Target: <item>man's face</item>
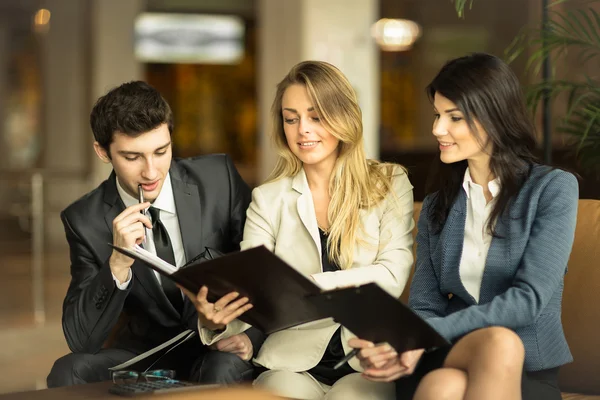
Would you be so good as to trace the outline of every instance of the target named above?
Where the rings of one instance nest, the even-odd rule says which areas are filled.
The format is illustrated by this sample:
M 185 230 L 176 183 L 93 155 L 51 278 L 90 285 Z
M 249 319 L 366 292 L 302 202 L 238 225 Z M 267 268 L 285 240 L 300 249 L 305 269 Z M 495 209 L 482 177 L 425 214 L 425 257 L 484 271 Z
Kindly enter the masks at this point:
M 172 158 L 171 137 L 167 125 L 163 124 L 155 129 L 142 134 L 136 137 L 131 137 L 121 133 L 115 133 L 109 148 L 112 159 L 108 157 L 105 150 L 96 142 L 94 146 L 96 152 L 102 161 L 111 163 L 121 186 L 125 191 L 134 197 L 138 198 L 138 184 L 142 185 L 145 200 L 152 202 L 156 199 L 162 188 L 164 180 L 168 173 Z

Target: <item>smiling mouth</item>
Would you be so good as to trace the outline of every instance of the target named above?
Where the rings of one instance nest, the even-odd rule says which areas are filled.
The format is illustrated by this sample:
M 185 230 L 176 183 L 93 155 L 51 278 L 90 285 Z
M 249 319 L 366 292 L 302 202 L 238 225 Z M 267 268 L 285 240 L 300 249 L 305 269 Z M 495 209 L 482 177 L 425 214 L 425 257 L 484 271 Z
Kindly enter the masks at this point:
M 319 143 L 321 142 L 317 141 L 308 141 L 306 142 L 299 142 L 298 145 L 302 148 L 309 148 L 314 147 Z
M 442 147 L 450 147 L 454 145 L 456 143 L 444 142 L 439 142 L 439 145 Z

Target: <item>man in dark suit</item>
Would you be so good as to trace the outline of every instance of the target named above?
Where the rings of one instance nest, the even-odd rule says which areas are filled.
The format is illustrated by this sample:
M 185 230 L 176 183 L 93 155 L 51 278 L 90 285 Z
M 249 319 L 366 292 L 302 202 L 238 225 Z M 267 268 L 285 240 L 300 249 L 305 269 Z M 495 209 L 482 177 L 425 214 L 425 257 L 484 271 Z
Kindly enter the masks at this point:
M 72 279 L 63 306 L 63 328 L 71 353 L 56 361 L 47 380 L 49 388 L 111 379 L 109 369 L 166 341 L 187 329 L 198 331 L 198 315 L 193 305 L 170 280 L 163 278 L 141 263 L 112 250 L 108 244 L 130 248 L 136 244 L 179 267 L 209 247 L 225 252 L 238 250 L 251 193 L 229 158 L 224 155 L 210 155 L 181 160 L 172 160 L 171 134 L 173 129 L 173 116 L 168 104 L 155 89 L 142 81 L 124 83 L 99 99 L 92 110 L 90 121 L 95 140 L 93 149 L 103 162 L 112 164 L 113 172 L 100 186 L 66 208 L 61 215 L 70 249 Z M 178 347 L 153 367 L 176 369 L 179 378 L 209 383 L 232 383 L 252 376 L 251 358 L 258 350 L 264 338 L 254 327 L 207 349 L 196 336 Z M 146 202 L 140 204 L 137 198 L 140 184 Z M 110 334 L 112 344 L 106 345 Z M 148 209 L 147 216 L 140 212 Z

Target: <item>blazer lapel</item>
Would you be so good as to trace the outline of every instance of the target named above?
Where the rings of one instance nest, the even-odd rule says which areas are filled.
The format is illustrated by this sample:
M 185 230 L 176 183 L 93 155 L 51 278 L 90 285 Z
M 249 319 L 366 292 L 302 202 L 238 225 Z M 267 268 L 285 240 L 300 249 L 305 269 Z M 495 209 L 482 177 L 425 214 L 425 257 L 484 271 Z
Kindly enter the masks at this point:
M 498 293 L 504 285 L 504 281 L 497 279 L 498 276 L 505 276 L 507 271 L 500 271 L 510 265 L 514 265 L 510 258 L 510 217 L 504 218 L 499 217 L 497 221 L 495 229 L 498 236 L 492 238 L 486 259 L 485 267 L 480 290 L 479 303 L 486 303 L 490 301 L 494 293 Z
M 313 201 L 304 170 L 302 168 L 299 173 L 293 178 L 292 184 L 292 188 L 300 194 L 297 200 L 297 210 L 302 223 L 309 233 L 320 255 L 322 251 L 321 244 Z
M 442 265 L 442 284 L 454 294 L 465 300 L 468 304 L 475 304 L 475 300 L 468 292 L 465 288 L 460 277 L 460 263 L 462 255 L 466 218 L 467 196 L 461 188 L 454 203 L 451 208 L 443 230 L 443 237 L 441 237 L 442 249 L 442 257 L 441 261 Z
M 112 236 L 113 230 L 112 225 L 114 219 L 126 208 L 118 193 L 116 185 L 116 176 L 114 170 L 109 178 L 105 193 L 104 200 L 109 208 L 105 215 L 105 221 Z M 149 296 L 155 299 L 166 299 L 166 297 L 161 289 L 155 276 L 151 269 L 140 262 L 136 260 L 131 267 L 135 276 Z

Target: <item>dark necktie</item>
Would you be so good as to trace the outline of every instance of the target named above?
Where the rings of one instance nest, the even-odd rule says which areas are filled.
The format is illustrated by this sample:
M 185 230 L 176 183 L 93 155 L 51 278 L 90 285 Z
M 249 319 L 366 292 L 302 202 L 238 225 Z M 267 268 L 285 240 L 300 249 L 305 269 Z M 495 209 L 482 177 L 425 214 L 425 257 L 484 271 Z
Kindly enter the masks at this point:
M 171 242 L 167 231 L 160 219 L 160 210 L 151 206 L 149 210 L 152 220 L 153 227 L 152 229 L 155 247 L 157 256 L 167 262 L 174 266 L 176 266 L 175 258 Z M 183 308 L 183 301 L 181 292 L 172 280 L 165 277 L 161 276 L 160 281 L 165 294 L 177 311 L 181 312 Z

